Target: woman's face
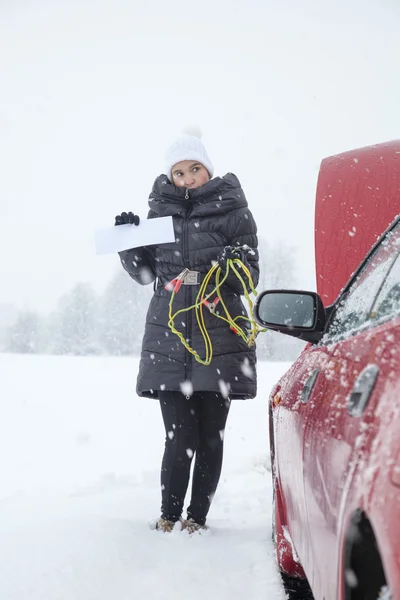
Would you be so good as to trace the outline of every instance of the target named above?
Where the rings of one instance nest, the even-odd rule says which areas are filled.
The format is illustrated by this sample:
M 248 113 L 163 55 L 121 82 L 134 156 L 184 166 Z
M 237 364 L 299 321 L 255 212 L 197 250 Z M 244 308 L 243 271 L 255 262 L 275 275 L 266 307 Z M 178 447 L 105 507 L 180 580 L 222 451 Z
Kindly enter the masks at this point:
M 208 171 L 201 163 L 194 161 L 186 160 L 180 162 L 173 166 L 171 174 L 172 178 L 172 181 L 176 186 L 191 189 L 197 188 L 205 184 L 210 178 Z

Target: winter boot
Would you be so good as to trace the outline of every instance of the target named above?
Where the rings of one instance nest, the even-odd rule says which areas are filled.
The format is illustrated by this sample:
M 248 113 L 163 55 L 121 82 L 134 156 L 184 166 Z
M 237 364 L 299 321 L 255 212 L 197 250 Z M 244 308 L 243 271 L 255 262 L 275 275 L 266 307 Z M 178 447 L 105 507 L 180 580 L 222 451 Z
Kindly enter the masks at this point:
M 202 525 L 198 523 L 193 519 L 192 518 L 188 518 L 182 522 L 182 529 L 187 531 L 190 534 L 197 533 L 195 532 L 201 533 L 209 529 L 206 525 Z
M 155 529 L 156 529 L 165 533 L 169 533 L 174 529 L 175 523 L 176 522 L 169 520 L 163 518 L 163 517 L 159 517 L 161 518 L 156 522 Z

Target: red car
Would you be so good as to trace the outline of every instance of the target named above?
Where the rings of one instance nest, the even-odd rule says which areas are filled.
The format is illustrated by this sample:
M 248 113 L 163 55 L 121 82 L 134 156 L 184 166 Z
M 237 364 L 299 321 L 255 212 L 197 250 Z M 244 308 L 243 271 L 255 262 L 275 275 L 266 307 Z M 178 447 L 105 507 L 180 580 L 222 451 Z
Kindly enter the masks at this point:
M 278 566 L 288 587 L 299 598 L 304 598 L 307 584 L 316 600 L 400 600 L 400 217 L 392 218 L 400 212 L 400 142 L 392 142 L 343 154 L 323 161 L 317 190 L 315 239 L 318 293 L 287 290 L 266 291 L 260 294 L 256 307 L 256 318 L 261 325 L 309 342 L 289 370 L 273 388 L 270 398 L 270 436 L 275 506 L 274 527 Z

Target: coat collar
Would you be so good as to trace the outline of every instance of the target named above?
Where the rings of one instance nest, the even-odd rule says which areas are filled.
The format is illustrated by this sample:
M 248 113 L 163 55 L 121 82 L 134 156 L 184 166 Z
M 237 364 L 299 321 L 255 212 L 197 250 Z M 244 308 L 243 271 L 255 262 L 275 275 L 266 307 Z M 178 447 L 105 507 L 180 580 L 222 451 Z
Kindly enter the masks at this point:
M 229 173 L 222 177 L 215 177 L 199 188 L 188 190 L 189 199 L 185 199 L 187 188 L 178 187 L 172 184 L 168 179 L 166 175 L 161 175 L 155 180 L 152 191 L 149 198 L 149 207 L 160 216 L 167 216 L 177 214 L 186 214 L 190 209 L 192 216 L 202 216 L 225 213 L 241 207 L 247 206 L 247 202 L 239 181 L 237 177 L 233 173 Z

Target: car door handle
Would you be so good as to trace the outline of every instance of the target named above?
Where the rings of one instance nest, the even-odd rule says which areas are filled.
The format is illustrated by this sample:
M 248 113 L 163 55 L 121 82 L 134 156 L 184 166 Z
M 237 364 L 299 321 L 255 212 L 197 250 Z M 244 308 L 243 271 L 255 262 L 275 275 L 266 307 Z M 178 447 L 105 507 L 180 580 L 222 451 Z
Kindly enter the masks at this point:
M 306 403 L 309 399 L 310 398 L 317 378 L 319 373 L 319 369 L 315 369 L 311 374 L 306 381 L 302 391 L 301 394 L 301 401 L 302 403 Z
M 379 371 L 379 369 L 377 365 L 372 364 L 367 366 L 359 375 L 354 385 L 348 401 L 348 410 L 351 415 L 357 417 L 362 415 L 368 403 L 370 397 L 374 388 Z

